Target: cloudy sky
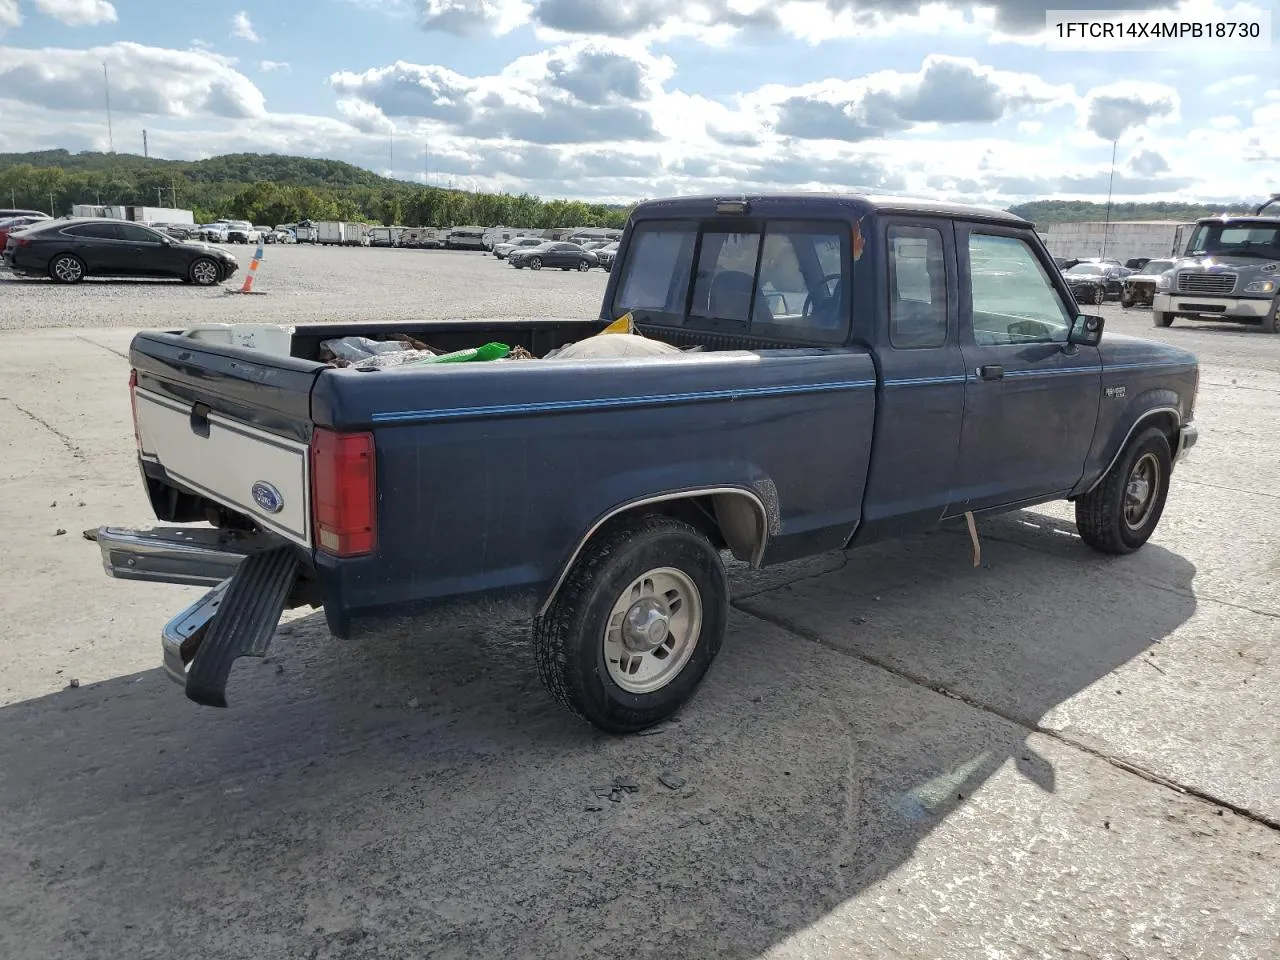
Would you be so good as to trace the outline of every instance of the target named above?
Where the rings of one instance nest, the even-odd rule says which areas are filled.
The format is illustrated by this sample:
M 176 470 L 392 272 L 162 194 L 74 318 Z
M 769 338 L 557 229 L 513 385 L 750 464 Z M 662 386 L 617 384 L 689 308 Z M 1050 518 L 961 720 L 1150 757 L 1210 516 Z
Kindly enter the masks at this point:
M 1280 73 L 1271 25 L 1251 44 L 1188 40 L 1161 48 L 1061 50 L 1046 42 L 1045 8 L 1142 9 L 1195 21 L 1280 22 L 1280 0 L 991 0 L 986 4 L 899 0 L 256 0 L 0 0 L 0 151 L 108 148 L 102 63 L 108 64 L 115 150 L 141 153 L 144 127 L 154 156 L 188 159 L 241 150 L 339 158 L 400 178 L 609 201 L 727 189 L 834 188 L 910 193 L 1005 205 L 1025 199 L 1105 199 L 1114 142 L 1117 198 L 1235 200 L 1280 190 Z

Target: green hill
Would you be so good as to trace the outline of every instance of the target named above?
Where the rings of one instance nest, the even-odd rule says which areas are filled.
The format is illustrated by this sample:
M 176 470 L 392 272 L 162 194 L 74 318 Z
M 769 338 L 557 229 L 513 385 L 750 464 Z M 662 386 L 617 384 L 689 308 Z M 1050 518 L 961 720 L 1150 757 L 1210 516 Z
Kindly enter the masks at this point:
M 269 154 L 232 154 L 195 161 L 173 161 L 130 155 L 54 150 L 0 155 L 0 203 L 66 214 L 73 204 L 173 205 L 193 210 L 199 223 L 226 216 L 272 225 L 306 218 L 439 227 L 474 224 L 540 228 L 567 226 L 623 226 L 629 208 L 564 200 L 544 201 L 530 195 L 476 193 L 385 178 L 362 168 L 338 161 Z
M 1251 212 L 1258 204 L 1241 202 L 1223 206 L 1195 203 L 1163 202 L 1138 202 L 1112 203 L 1109 216 L 1110 221 L 1193 220 L 1222 213 L 1238 214 Z M 1011 212 L 1033 222 L 1040 228 L 1054 224 L 1091 221 L 1103 221 L 1108 218 L 1106 204 L 1083 201 L 1033 201 L 1008 207 Z

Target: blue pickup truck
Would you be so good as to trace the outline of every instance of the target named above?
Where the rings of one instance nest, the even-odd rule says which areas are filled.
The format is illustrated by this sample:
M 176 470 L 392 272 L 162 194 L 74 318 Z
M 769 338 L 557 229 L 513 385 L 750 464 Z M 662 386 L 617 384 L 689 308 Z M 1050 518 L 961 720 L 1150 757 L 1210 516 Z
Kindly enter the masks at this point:
M 171 526 L 142 530 L 103 527 L 96 532 L 107 573 L 121 578 L 205 585 L 210 591 L 161 630 L 165 668 L 197 703 L 225 707 L 227 676 L 236 657 L 263 656 L 284 608 L 322 607 L 331 634 L 346 638 L 360 622 L 383 614 L 515 603 L 532 618 L 531 646 L 547 689 L 573 712 L 607 732 L 636 732 L 667 717 L 698 688 L 721 645 L 729 613 L 725 553 L 759 568 L 1055 500 L 1073 500 L 1080 537 L 1099 552 L 1123 554 L 1143 546 L 1161 518 L 1174 466 L 1196 441 L 1197 359 L 1176 347 L 1103 332 L 1103 318 L 1082 313 L 1031 223 L 999 210 L 897 198 L 797 194 L 642 202 L 627 224 L 597 319 L 299 325 L 274 346 L 211 342 L 180 331 L 139 333 L 129 350 L 138 460 L 155 516 Z M 324 345 L 354 336 L 385 343 L 398 337 L 439 352 L 499 341 L 521 358 L 375 367 L 337 363 Z M 651 347 L 645 355 L 564 353 L 617 335 Z M 621 319 L 634 325 L 629 333 L 604 333 Z

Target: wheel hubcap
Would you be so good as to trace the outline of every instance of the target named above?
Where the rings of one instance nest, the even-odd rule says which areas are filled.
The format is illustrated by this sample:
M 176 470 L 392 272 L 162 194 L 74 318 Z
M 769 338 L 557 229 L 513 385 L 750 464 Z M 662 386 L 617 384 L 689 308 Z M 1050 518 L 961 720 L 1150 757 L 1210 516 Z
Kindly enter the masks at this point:
M 201 263 L 196 266 L 194 271 L 196 280 L 201 283 L 208 283 L 212 281 L 214 277 L 214 272 L 212 266 L 206 263 Z
M 1125 523 L 1132 531 L 1141 528 L 1149 519 L 1156 503 L 1160 481 L 1160 466 L 1154 454 L 1146 453 L 1133 466 L 1126 486 L 1124 510 Z
M 690 577 L 676 568 L 659 568 L 648 571 L 634 580 L 617 598 L 610 613 L 603 637 L 603 651 L 610 678 L 622 689 L 635 694 L 651 693 L 669 684 L 684 668 L 697 644 L 702 620 L 702 605 L 699 591 Z
M 69 259 L 59 260 L 54 270 L 60 279 L 72 281 L 79 279 L 81 273 L 79 265 L 76 261 Z

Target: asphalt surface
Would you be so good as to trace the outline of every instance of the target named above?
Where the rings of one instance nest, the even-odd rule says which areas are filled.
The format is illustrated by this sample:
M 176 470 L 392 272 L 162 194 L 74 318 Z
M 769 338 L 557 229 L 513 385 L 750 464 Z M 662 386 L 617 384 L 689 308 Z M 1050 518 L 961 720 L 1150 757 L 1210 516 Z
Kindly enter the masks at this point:
M 290 322 L 439 319 L 459 317 L 596 316 L 608 275 L 598 267 L 584 274 L 556 269 L 518 270 L 484 252 L 297 245 L 267 245 L 253 282 L 252 295 L 228 296 L 241 287 L 256 248 L 235 244 L 216 246 L 235 255 L 241 266 L 232 278 L 216 288 L 194 288 L 176 280 L 87 279 L 73 288 L 41 278 L 19 277 L 0 267 L 0 330 L 38 327 L 163 327 L 235 320 Z
M 0 958 L 27 958 L 719 957 L 820 958 L 1273 958 L 1280 954 L 1280 667 L 1277 663 L 1280 496 L 1268 482 L 1280 473 L 1280 339 L 1232 327 L 1151 329 L 1148 312 L 1103 308 L 1109 327 L 1191 347 L 1203 360 L 1198 446 L 1179 470 L 1156 538 L 1135 556 L 1107 559 L 1084 548 L 1059 505 L 981 522 L 982 566 L 974 570 L 967 536 L 946 532 L 752 573 L 734 565 L 735 609 L 725 647 L 702 690 L 675 721 L 646 736 L 613 739 L 571 719 L 541 690 L 521 622 L 396 623 L 347 643 L 329 638 L 319 613 L 288 616 L 266 662 L 240 661 L 225 712 L 195 707 L 159 671 L 158 629 L 200 590 L 108 580 L 83 528 L 151 522 L 135 468 L 126 389 L 128 330 L 33 329 L 0 333 L 0 427 L 7 439 L 0 510 L 7 552 L 0 608 Z M 151 297 L 232 318 L 290 302 L 276 286 L 327 290 L 324 316 L 339 311 L 329 265 L 350 256 L 352 310 L 381 311 L 433 292 L 422 314 L 594 315 L 604 274 L 520 274 L 481 256 L 404 251 L 287 251 L 263 273 L 261 299 L 141 284 L 73 289 L 0 282 L 6 324 L 128 326 L 160 309 Z M 454 309 L 480 284 L 481 309 Z M 597 796 L 618 779 L 636 788 Z M 43 305 L 14 318 L 19 301 Z

